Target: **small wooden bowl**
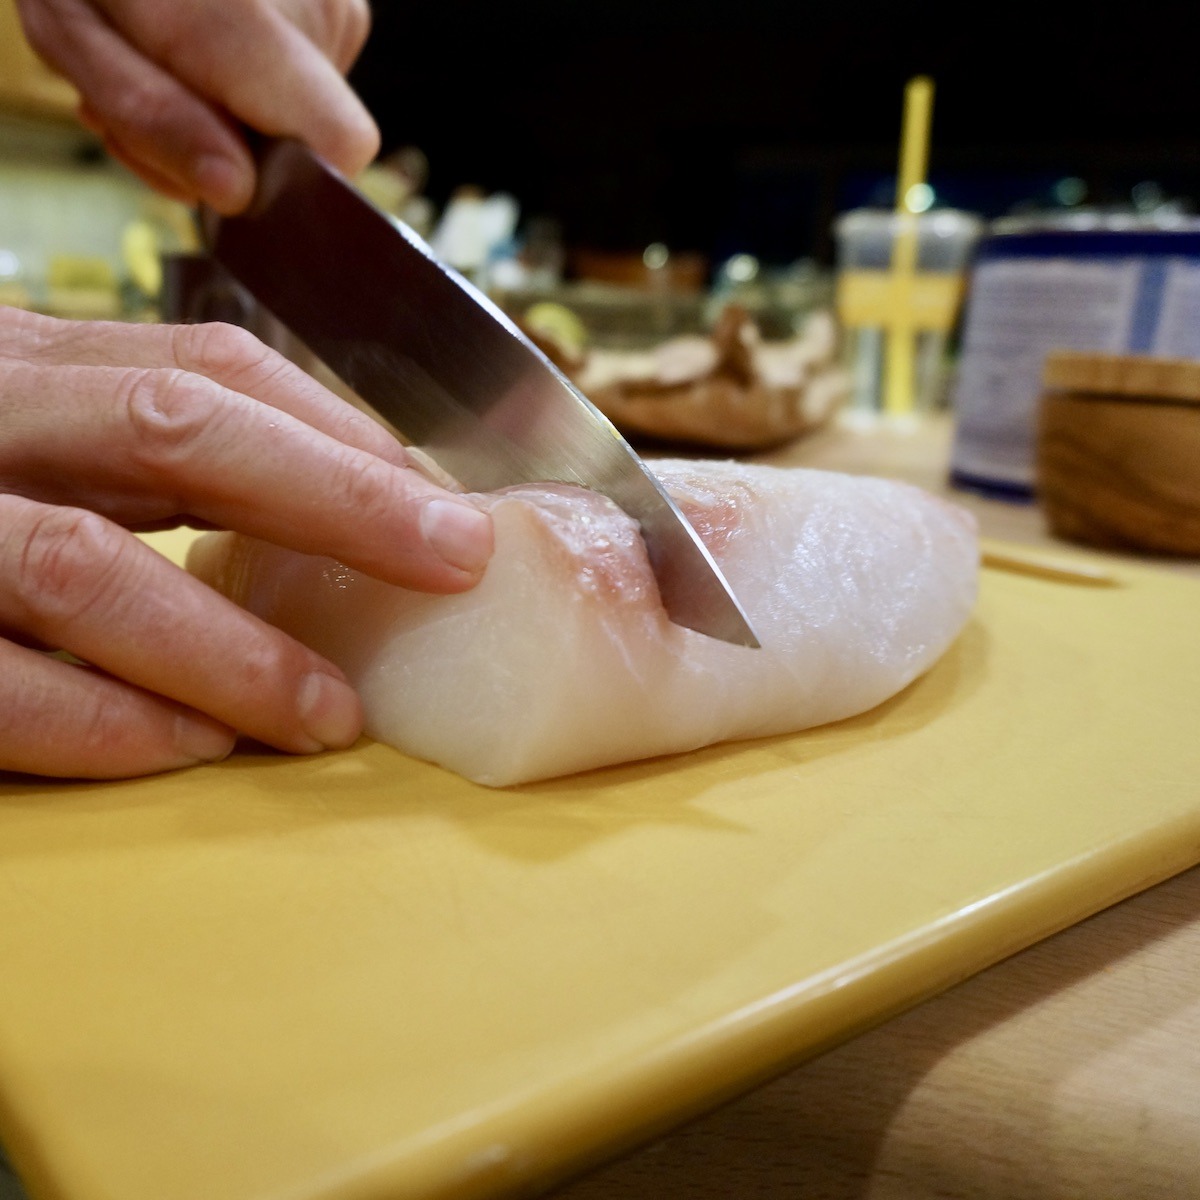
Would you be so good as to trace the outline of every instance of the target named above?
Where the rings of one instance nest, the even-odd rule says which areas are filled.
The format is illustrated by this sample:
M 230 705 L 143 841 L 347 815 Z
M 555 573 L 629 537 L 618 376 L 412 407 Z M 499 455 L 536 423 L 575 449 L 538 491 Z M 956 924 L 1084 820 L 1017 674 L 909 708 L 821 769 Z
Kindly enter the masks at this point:
M 1187 556 L 1200 556 L 1200 362 L 1138 356 L 1055 352 L 1046 359 L 1038 420 L 1036 466 L 1038 495 L 1053 534 L 1099 547 Z

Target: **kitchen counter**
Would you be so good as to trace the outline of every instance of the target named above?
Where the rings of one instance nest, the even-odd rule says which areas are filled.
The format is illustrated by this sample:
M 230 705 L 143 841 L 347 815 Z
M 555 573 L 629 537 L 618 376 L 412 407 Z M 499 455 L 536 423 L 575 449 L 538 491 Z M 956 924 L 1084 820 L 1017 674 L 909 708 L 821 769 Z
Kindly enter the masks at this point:
M 1137 1197 L 1141 1200 L 1200 1196 L 1200 921 L 1200 866 L 1120 903 L 976 975 L 964 983 L 643 1148 L 552 1193 L 553 1200 L 657 1200 L 663 1196 L 851 1199 Z M 944 416 L 907 429 L 834 427 L 763 458 L 768 461 L 898 477 L 953 497 L 975 513 L 986 536 L 1020 542 L 1048 551 L 1070 549 L 1048 533 L 1037 506 L 986 499 L 949 488 L 945 478 L 953 429 Z M 1200 561 L 1164 562 L 1167 568 L 1200 576 Z

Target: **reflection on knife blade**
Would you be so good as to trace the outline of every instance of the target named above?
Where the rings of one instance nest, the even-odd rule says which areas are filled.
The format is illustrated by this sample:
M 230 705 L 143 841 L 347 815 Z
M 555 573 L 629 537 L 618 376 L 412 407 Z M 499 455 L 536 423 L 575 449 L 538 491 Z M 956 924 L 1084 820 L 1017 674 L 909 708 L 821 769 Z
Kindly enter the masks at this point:
M 609 420 L 576 389 L 488 298 L 443 264 L 416 234 L 381 212 L 299 142 L 268 139 L 260 150 L 259 188 L 250 210 L 235 219 L 204 213 L 205 234 L 211 253 L 260 301 L 381 416 L 470 490 L 487 491 L 515 483 L 553 481 L 583 485 L 608 496 L 639 522 L 665 608 L 673 621 L 723 640 L 752 647 L 760 643 L 712 557 L 672 500 Z

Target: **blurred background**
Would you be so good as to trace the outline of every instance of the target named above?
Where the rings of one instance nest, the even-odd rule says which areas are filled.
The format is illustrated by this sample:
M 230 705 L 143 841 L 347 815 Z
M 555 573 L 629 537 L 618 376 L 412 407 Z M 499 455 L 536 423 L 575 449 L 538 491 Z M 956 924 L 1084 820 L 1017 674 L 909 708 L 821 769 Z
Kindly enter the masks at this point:
M 531 0 L 508 6 L 445 0 L 433 5 L 376 0 L 372 35 L 350 78 L 382 127 L 383 153 L 357 183 L 373 201 L 426 236 L 440 256 L 497 299 L 630 433 L 718 445 L 733 413 L 743 426 L 728 448 L 754 448 L 803 434 L 839 408 L 886 410 L 887 339 L 915 338 L 908 354 L 916 382 L 894 411 L 951 409 L 975 254 L 997 233 L 1080 219 L 1095 228 L 1187 229 L 1200 192 L 1200 96 L 1184 7 L 1093 9 L 781 4 L 767 0 L 710 3 Z M 28 52 L 9 0 L 0 3 L 0 301 L 64 315 L 178 319 L 163 288 L 163 264 L 198 250 L 191 214 L 154 196 L 113 162 L 73 118 L 74 96 Z M 931 83 L 918 187 L 897 193 L 907 86 L 918 77 Z M 924 220 L 921 248 L 909 265 L 928 285 L 923 301 L 908 292 L 894 231 L 869 228 L 869 216 L 900 212 Z M 1060 337 L 1083 348 L 1130 349 L 1124 334 L 1098 327 Z M 660 403 L 645 422 L 648 401 L 666 396 L 701 416 L 680 421 Z M 1195 256 L 1197 247 L 1176 242 L 1170 253 Z
M 860 205 L 892 204 L 903 86 L 912 75 L 929 74 L 937 84 L 928 178 L 937 203 L 992 217 L 1032 208 L 1090 205 L 1151 207 L 1167 202 L 1190 210 L 1200 190 L 1200 98 L 1184 6 L 1120 7 L 1111 11 L 1012 6 L 932 11 L 930 6 L 781 4 L 774 0 L 740 0 L 735 4 L 579 0 L 498 5 L 448 0 L 433 5 L 375 0 L 375 30 L 351 78 L 382 126 L 385 154 L 413 147 L 424 159 L 423 191 L 439 213 L 460 187 L 510 195 L 519 206 L 520 234 L 560 240 L 570 268 L 588 270 L 588 252 L 640 254 L 652 242 L 701 259 L 706 282 L 728 257 L 744 252 L 778 268 L 803 259 L 833 265 L 835 215 Z M 69 163 L 81 188 L 116 175 L 89 137 L 72 125 L 70 96 L 26 61 L 10 0 L 0 8 L 3 195 L 50 184 L 49 172 L 33 180 L 27 164 Z
M 992 217 L 1031 207 L 1091 204 L 1148 206 L 1168 199 L 1190 206 L 1200 189 L 1200 104 L 1183 5 L 1069 11 L 1069 7 L 784 4 L 763 0 L 723 4 L 615 0 L 494 6 L 445 0 L 435 6 L 376 3 L 376 29 L 353 78 L 382 126 L 386 146 L 417 145 L 429 156 L 429 196 L 440 205 L 463 183 L 517 195 L 526 217 L 560 220 L 567 245 L 621 251 L 655 242 L 702 255 L 711 265 L 743 251 L 778 266 L 802 257 L 833 263 L 832 220 L 840 210 L 892 202 L 904 81 L 925 73 L 938 85 L 929 175 L 938 202 Z

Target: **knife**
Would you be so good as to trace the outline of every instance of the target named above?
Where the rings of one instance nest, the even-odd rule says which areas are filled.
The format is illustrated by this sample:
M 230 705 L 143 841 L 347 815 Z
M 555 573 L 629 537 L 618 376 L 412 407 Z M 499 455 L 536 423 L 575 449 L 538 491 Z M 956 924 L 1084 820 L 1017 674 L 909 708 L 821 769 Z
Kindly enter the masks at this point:
M 487 491 L 518 483 L 552 481 L 581 485 L 606 495 L 638 521 L 666 612 L 673 622 L 728 642 L 751 647 L 760 645 L 748 619 L 713 558 L 683 514 L 615 427 L 533 344 L 489 298 L 441 261 L 413 230 L 375 207 L 355 188 L 296 139 L 255 138 L 259 185 L 249 210 L 234 218 L 202 210 L 201 227 L 208 252 L 401 436 L 422 449 L 469 490 Z

